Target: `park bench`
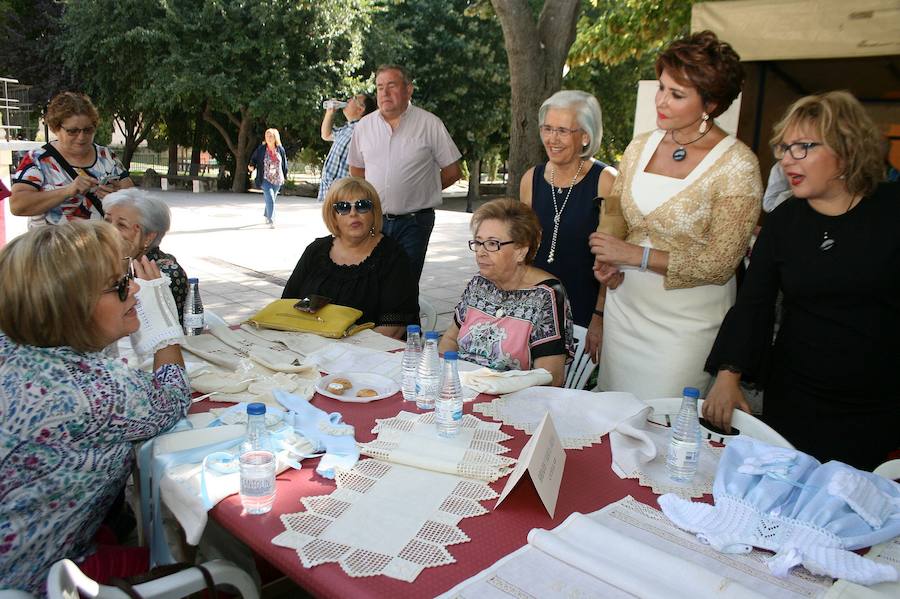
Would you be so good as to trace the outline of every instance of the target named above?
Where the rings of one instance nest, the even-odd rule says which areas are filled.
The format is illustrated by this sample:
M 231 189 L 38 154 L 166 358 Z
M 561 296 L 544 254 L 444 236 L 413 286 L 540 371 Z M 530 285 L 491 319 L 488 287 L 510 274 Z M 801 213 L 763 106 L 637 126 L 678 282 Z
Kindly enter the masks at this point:
M 213 177 L 178 175 L 174 176 L 160 175 L 160 185 L 163 191 L 167 190 L 171 187 L 184 187 L 189 188 L 195 193 L 209 192 L 217 190 L 217 179 Z

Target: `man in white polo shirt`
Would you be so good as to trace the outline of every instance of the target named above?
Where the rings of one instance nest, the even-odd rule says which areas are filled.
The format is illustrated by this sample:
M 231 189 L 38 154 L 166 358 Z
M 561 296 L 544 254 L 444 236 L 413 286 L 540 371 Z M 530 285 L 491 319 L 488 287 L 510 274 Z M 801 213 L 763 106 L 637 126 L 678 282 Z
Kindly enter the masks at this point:
M 390 236 L 401 245 L 409 256 L 415 278 L 420 277 L 435 219 L 434 208 L 441 204 L 441 191 L 459 179 L 461 174 L 458 161 L 461 155 L 441 120 L 431 113 L 410 104 L 413 85 L 405 68 L 397 65 L 384 65 L 376 73 L 377 102 L 379 110 L 364 117 L 357 124 L 351 141 L 348 161 L 351 175 L 363 177 L 375 187 L 381 200 L 383 215 L 383 233 Z

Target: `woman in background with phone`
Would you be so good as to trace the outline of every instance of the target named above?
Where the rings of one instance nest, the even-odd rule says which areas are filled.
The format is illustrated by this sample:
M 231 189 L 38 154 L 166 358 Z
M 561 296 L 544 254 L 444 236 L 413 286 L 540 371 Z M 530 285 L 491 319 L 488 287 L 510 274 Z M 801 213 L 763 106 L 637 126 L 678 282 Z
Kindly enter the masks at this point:
M 382 211 L 379 197 L 373 186 L 362 178 L 348 177 L 336 181 L 329 190 L 322 207 L 323 219 L 332 235 L 316 239 L 306 249 L 297 264 L 283 292 L 282 298 L 300 299 L 315 296 L 330 298 L 332 303 L 352 307 L 363 311 L 358 323 L 374 322 L 376 331 L 393 338 L 403 338 L 407 324 L 418 323 L 418 289 L 406 253 L 394 240 L 381 233 Z
M 103 218 L 102 198 L 111 192 L 135 186 L 128 172 L 110 149 L 93 142 L 99 121 L 99 114 L 88 96 L 74 92 L 63 92 L 52 98 L 45 115 L 46 124 L 58 139 L 26 154 L 13 177 L 10 204 L 11 214 L 29 217 L 29 227 L 61 224 L 73 219 Z

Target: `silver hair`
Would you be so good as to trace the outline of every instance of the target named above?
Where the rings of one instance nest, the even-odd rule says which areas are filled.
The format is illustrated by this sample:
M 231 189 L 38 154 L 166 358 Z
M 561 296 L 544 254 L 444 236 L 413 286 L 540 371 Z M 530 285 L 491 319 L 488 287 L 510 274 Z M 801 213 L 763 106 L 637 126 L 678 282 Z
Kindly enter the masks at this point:
M 138 214 L 138 224 L 145 235 L 152 233 L 157 234 L 154 240 L 149 244 L 148 249 L 157 248 L 170 227 L 171 223 L 171 213 L 167 204 L 163 201 L 138 188 L 133 187 L 114 192 L 102 198 L 104 209 L 116 206 L 131 207 L 135 209 Z
M 553 108 L 571 110 L 576 113 L 576 119 L 579 125 L 589 137 L 589 142 L 581 153 L 581 158 L 587 158 L 592 156 L 599 150 L 603 133 L 601 108 L 597 99 L 592 95 L 586 92 L 578 90 L 562 90 L 554 94 L 543 103 L 539 110 L 539 125 L 543 125 L 548 109 Z

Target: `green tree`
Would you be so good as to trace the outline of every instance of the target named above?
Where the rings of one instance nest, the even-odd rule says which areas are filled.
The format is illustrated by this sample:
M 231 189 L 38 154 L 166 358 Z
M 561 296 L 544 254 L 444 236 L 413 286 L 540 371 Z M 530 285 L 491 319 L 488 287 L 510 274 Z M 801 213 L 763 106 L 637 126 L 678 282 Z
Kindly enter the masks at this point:
M 404 65 L 413 75 L 415 88 L 413 102 L 439 116 L 462 153 L 469 175 L 468 210 L 478 196 L 482 160 L 488 153 L 498 151 L 505 144 L 509 110 L 509 79 L 504 50 L 502 32 L 496 20 L 466 13 L 469 0 L 390 0 L 377 3 L 367 41 L 366 59 L 372 72 L 379 64 L 395 63 Z
M 326 5 L 312 0 L 270 0 L 258 3 L 241 0 L 166 0 L 164 17 L 167 45 L 160 49 L 161 58 L 156 64 L 155 91 L 160 108 L 199 106 L 206 101 L 203 117 L 221 137 L 235 158 L 232 190 L 243 191 L 247 186 L 247 165 L 251 151 L 260 139 L 260 129 L 264 126 L 283 126 L 297 122 L 306 122 L 310 131 L 318 125 L 319 113 L 317 105 L 324 90 L 337 89 L 360 63 L 362 24 L 367 13 L 368 0 L 354 0 Z

